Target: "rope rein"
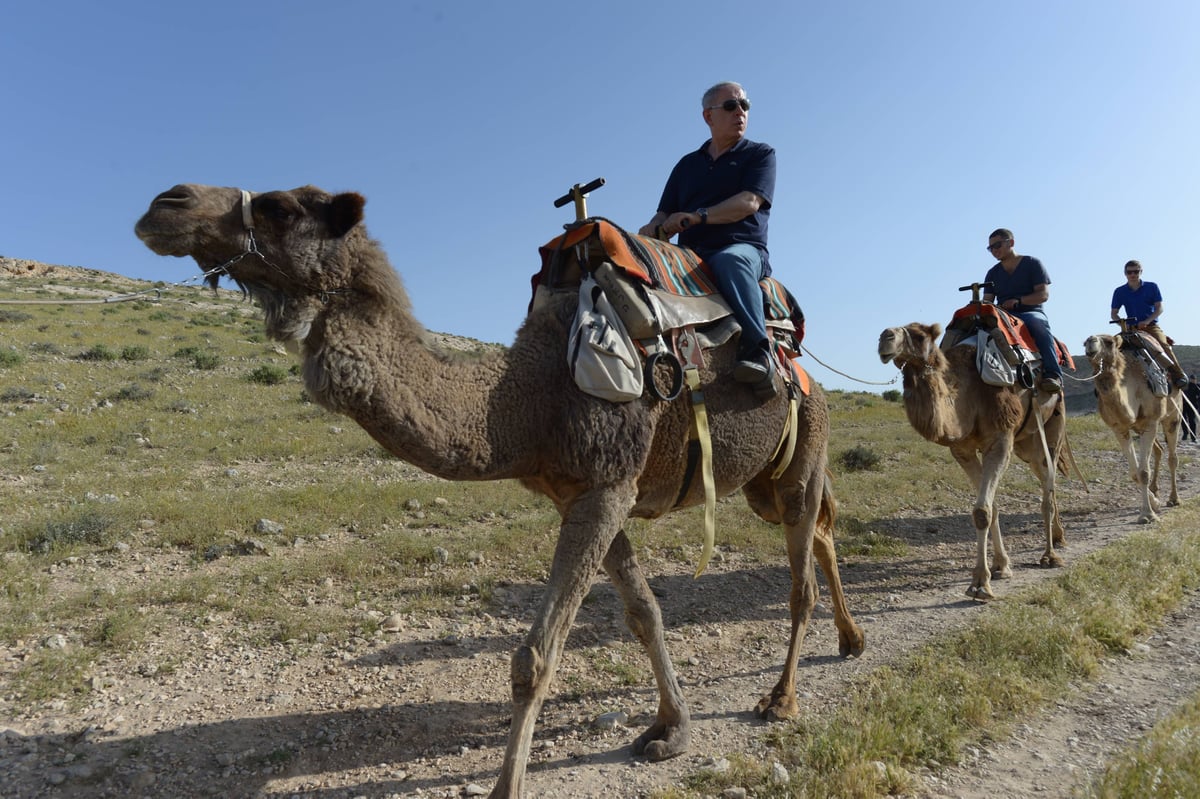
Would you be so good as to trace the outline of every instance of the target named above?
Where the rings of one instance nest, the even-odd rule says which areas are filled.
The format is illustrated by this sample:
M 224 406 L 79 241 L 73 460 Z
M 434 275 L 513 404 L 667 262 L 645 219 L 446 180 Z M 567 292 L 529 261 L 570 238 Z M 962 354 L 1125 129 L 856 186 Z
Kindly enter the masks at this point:
M 820 360 L 807 346 L 801 345 L 803 352 L 811 357 L 819 364 L 829 370 L 839 375 L 856 382 L 866 385 L 872 385 L 879 386 L 894 385 L 898 380 L 900 376 L 899 373 L 889 381 L 881 382 L 869 381 L 854 377 L 836 369 Z

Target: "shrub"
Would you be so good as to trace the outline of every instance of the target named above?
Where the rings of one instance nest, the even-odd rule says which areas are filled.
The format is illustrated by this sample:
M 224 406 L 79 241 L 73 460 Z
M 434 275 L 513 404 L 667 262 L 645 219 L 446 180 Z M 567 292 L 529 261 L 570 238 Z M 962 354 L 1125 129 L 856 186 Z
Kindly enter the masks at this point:
M 890 389 L 883 392 L 881 396 L 885 401 L 892 402 L 900 402 L 902 399 L 902 393 L 898 390 L 894 389 Z
M 842 452 L 838 457 L 838 462 L 848 472 L 864 471 L 874 468 L 878 463 L 880 459 L 879 455 L 867 447 L 860 445 Z
M 203 352 L 198 347 L 192 346 L 181 348 L 174 353 L 174 357 L 184 359 L 190 360 L 195 368 L 202 370 L 211 370 L 216 368 L 220 361 L 219 356 L 213 353 Z
M 249 374 L 248 379 L 253 382 L 265 385 L 275 385 L 283 382 L 289 377 L 289 370 L 272 364 L 266 364 L 257 368 Z
M 26 545 L 31 552 L 46 554 L 58 547 L 82 543 L 97 545 L 103 543 L 104 535 L 114 522 L 112 518 L 103 514 L 92 512 L 86 512 L 73 519 L 49 522 L 41 534 L 32 538 Z
M 118 359 L 118 354 L 103 344 L 96 344 L 89 349 L 78 356 L 78 360 L 91 361 L 114 361 Z
M 149 349 L 145 346 L 141 345 L 125 346 L 121 351 L 120 356 L 121 360 L 128 361 L 138 361 L 145 360 L 150 356 Z
M 20 365 L 24 360 L 22 355 L 18 352 L 6 349 L 7 350 L 0 350 L 0 368 L 5 367 L 10 367 Z
M 5 388 L 0 394 L 0 401 L 7 402 L 25 402 L 35 399 L 36 393 L 27 388 L 19 386 Z
M 111 398 L 114 401 L 138 401 L 151 398 L 154 394 L 153 390 L 135 383 L 123 387 L 113 394 Z

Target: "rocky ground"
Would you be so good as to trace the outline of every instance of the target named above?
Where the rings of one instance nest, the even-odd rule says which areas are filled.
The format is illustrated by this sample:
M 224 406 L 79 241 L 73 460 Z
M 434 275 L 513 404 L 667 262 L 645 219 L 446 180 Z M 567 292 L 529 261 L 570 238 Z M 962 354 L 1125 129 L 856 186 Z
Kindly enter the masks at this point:
M 210 617 L 203 626 L 166 630 L 135 653 L 98 664 L 81 707 L 59 701 L 20 711 L 0 697 L 0 796 L 9 799 L 41 797 L 454 797 L 485 794 L 495 780 L 508 729 L 508 655 L 519 643 L 541 590 L 537 584 L 511 584 L 496 592 L 488 608 L 444 617 L 401 617 L 375 639 L 354 639 L 343 645 L 282 643 L 250 646 L 234 624 Z M 619 600 L 606 582 L 598 581 L 579 616 L 535 738 L 528 781 L 530 797 L 642 797 L 736 753 L 769 759 L 762 737 L 768 726 L 749 711 L 777 677 L 786 644 L 787 567 L 753 568 L 728 551 L 695 581 L 684 567 L 647 555 L 646 566 L 660 600 L 694 720 L 691 753 L 666 763 L 649 763 L 630 756 L 629 743 L 649 722 L 657 702 L 648 676 L 634 688 L 596 689 L 613 670 L 645 667 L 641 651 L 624 628 Z M 922 797 L 1069 796 L 1071 787 L 1200 685 L 1200 637 L 1195 620 L 1200 600 L 1195 597 L 1167 626 L 1109 669 L 1095 686 L 1084 686 L 1021 726 L 1013 739 L 973 752 L 961 766 L 928 777 Z M 890 520 L 886 533 L 905 539 L 911 550 L 902 558 L 844 564 L 843 575 L 852 608 L 867 634 L 867 650 L 860 659 L 841 660 L 830 613 L 821 607 L 809 631 L 800 673 L 801 701 L 813 710 L 838 701 L 850 679 L 990 610 L 964 596 L 973 550 L 965 514 Z M 1117 463 L 1087 494 L 1073 481 L 1062 492 L 1069 562 L 1136 529 L 1133 496 Z M 1058 573 L 1036 567 L 1041 548 L 1036 498 L 1004 497 L 1014 579 L 993 584 L 1000 597 Z M 116 552 L 59 566 L 53 579 L 71 580 L 79 569 L 126 583 L 193 566 L 185 553 Z M 31 641 L 0 650 L 0 679 L 33 648 L 57 642 Z M 1196 495 L 1195 462 L 1186 457 L 1180 492 Z

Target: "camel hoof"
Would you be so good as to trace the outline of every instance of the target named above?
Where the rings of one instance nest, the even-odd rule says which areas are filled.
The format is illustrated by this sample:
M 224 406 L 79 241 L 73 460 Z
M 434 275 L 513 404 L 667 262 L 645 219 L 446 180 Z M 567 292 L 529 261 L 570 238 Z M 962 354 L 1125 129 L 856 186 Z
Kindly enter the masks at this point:
M 1043 554 L 1040 560 L 1040 566 L 1047 568 L 1059 568 L 1064 566 L 1064 561 L 1060 556 L 1055 553 Z
M 1011 579 L 1013 575 L 1012 569 L 1008 567 L 1003 568 L 1005 569 L 992 571 L 991 575 L 992 579 Z
M 775 722 L 795 718 L 799 713 L 798 704 L 794 695 L 784 694 L 777 695 L 773 693 L 762 698 L 756 706 L 755 711 L 759 717 L 769 722 Z
M 657 762 L 679 756 L 687 750 L 689 744 L 690 734 L 687 722 L 674 726 L 668 726 L 657 722 L 636 739 L 633 745 L 633 751 L 635 755 L 643 755 L 652 762 Z
M 966 594 L 973 599 L 986 602 L 996 598 L 989 587 L 980 585 L 972 585 L 967 589 Z
M 1139 517 L 1137 521 L 1138 524 L 1150 524 L 1155 523 L 1159 521 L 1159 517 L 1155 514 L 1151 513 L 1152 514 L 1145 514 Z
M 839 631 L 839 653 L 841 657 L 860 657 L 865 648 L 865 636 L 861 629 L 856 629 L 853 634 L 849 634 Z

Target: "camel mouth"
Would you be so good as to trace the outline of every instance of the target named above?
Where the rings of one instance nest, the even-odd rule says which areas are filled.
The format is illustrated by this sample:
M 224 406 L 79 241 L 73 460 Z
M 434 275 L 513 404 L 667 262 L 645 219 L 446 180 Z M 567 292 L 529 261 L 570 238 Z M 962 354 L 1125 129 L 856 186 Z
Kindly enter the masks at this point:
M 883 331 L 880 336 L 877 350 L 881 363 L 885 364 L 892 360 L 896 354 L 896 333 L 891 329 Z

